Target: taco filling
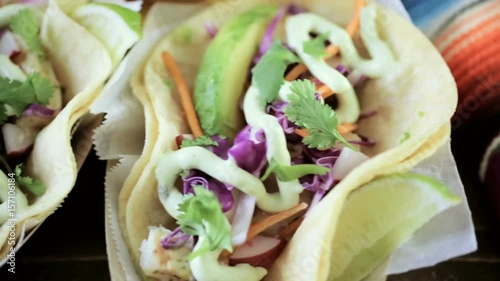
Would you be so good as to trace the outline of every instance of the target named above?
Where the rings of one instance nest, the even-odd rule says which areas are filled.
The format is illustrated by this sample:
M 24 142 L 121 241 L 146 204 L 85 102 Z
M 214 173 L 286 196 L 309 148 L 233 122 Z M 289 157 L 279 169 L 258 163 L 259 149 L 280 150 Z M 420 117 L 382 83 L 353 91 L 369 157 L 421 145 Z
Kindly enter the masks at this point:
M 219 30 L 210 22 L 205 24 L 208 38 L 213 38 L 204 55 L 196 80 L 193 100 L 174 58 L 167 52 L 162 53 L 163 62 L 177 87 L 192 134 L 176 136 L 178 150 L 169 152 L 162 156 L 156 171 L 160 201 L 169 215 L 176 219 L 177 225 L 169 230 L 163 226 L 150 228 L 149 237 L 142 242 L 140 266 L 146 275 L 161 280 L 171 280 L 171 275 L 183 280 L 261 280 L 278 257 L 304 218 L 350 171 L 370 158 L 360 149 L 377 145 L 377 140 L 356 133 L 358 120 L 376 115 L 376 111 L 361 111 L 356 92 L 366 80 L 380 78 L 396 67 L 397 62 L 388 45 L 380 39 L 374 27 L 377 10 L 375 4 L 365 5 L 364 1 L 356 1 L 356 7 L 350 22 L 345 29 L 296 5 L 279 7 L 261 6 L 240 15 Z M 352 38 L 360 36 L 369 55 L 359 53 Z M 276 36 L 278 25 L 285 29 L 286 39 Z M 257 50 L 253 48 L 255 37 L 260 44 Z
M 22 175 L 22 166 L 30 154 L 37 135 L 44 127 L 52 121 L 61 108 L 62 104 L 61 90 L 53 70 L 47 59 L 40 40 L 40 33 L 43 11 L 35 6 L 17 5 L 3 6 L 1 14 L 2 22 L 0 28 L 0 87 L 1 91 L 0 110 L 0 123 L 2 132 L 0 146 L 0 176 L 2 183 L 0 187 L 0 225 L 4 224 L 8 219 L 13 217 L 13 213 L 8 211 L 7 207 L 16 204 L 15 212 L 20 213 L 27 207 L 31 197 L 41 196 L 45 191 L 45 186 L 39 181 Z M 20 187 L 15 193 L 15 185 Z

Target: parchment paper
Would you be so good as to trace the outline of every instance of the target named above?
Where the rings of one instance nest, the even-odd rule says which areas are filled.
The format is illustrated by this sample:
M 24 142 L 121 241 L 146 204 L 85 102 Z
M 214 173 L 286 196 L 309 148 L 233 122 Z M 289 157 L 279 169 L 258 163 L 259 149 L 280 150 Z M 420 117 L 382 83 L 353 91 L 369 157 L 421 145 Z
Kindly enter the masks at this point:
M 414 171 L 435 177 L 448 185 L 452 193 L 462 198 L 461 204 L 437 216 L 422 228 L 416 232 L 412 239 L 395 252 L 392 257 L 386 265 L 385 274 L 401 273 L 410 270 L 434 265 L 439 262 L 475 251 L 477 247 L 471 215 L 460 178 L 451 152 L 450 143 L 448 142 L 431 157 L 425 160 L 416 167 Z M 139 280 L 127 249 L 123 240 L 118 222 L 117 201 L 122 182 L 130 169 L 133 159 L 126 155 L 124 163 L 106 176 L 106 235 L 108 243 L 108 253 L 111 275 L 113 280 Z M 151 9 L 145 25 L 146 43 L 142 42 L 135 47 L 131 54 L 137 56 L 129 60 L 137 61 L 138 57 L 142 58 L 147 52 L 148 42 L 154 42 L 158 39 L 157 35 L 169 31 L 161 28 L 172 27 L 179 21 L 200 8 L 200 4 L 191 6 L 168 3 L 156 3 Z M 108 114 L 107 124 L 120 123 L 127 124 L 127 130 L 140 130 L 140 128 L 131 128 L 130 125 L 141 126 L 129 118 L 117 114 L 122 103 L 138 107 L 138 103 L 134 103 L 124 90 L 124 86 L 109 90 L 114 97 L 101 105 L 94 107 L 105 105 L 99 109 L 104 109 Z M 105 159 L 119 158 L 131 151 L 126 147 L 119 147 L 121 151 L 112 151 L 105 142 L 111 143 L 115 140 L 131 136 L 123 131 L 113 129 L 104 125 L 96 142 L 98 148 L 107 147 L 107 152 L 104 148 L 99 152 Z M 380 2 L 409 20 L 409 16 L 400 1 L 381 0 Z M 142 147 L 143 143 L 135 139 L 134 148 Z M 121 76 L 122 84 L 126 85 L 128 80 L 127 76 Z M 111 101 L 115 107 L 106 107 Z M 236 5 L 239 0 L 231 1 L 232 5 Z M 378 271 L 383 272 L 384 268 L 380 266 Z

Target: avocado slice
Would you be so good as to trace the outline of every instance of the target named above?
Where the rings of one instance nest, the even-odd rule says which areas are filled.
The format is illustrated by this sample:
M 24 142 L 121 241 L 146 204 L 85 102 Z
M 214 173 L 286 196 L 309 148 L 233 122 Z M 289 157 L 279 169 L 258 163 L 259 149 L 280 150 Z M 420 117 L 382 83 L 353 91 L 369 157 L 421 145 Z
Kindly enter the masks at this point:
M 238 103 L 243 91 L 244 85 L 252 59 L 264 34 L 266 27 L 278 10 L 278 5 L 261 5 L 238 16 L 221 28 L 205 52 L 195 83 L 194 100 L 195 108 L 204 132 L 207 136 L 220 135 L 232 138 L 244 126 L 244 117 L 239 108 Z

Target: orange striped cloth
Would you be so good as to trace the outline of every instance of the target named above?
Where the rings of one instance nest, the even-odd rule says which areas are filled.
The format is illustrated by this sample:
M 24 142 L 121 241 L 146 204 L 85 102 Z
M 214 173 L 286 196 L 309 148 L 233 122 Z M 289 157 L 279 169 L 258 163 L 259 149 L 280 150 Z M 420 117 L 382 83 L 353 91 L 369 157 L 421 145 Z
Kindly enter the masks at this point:
M 500 0 L 480 1 L 452 18 L 435 38 L 434 43 L 448 64 L 456 80 L 459 94 L 459 104 L 452 122 L 455 130 L 464 125 L 476 125 L 500 113 Z

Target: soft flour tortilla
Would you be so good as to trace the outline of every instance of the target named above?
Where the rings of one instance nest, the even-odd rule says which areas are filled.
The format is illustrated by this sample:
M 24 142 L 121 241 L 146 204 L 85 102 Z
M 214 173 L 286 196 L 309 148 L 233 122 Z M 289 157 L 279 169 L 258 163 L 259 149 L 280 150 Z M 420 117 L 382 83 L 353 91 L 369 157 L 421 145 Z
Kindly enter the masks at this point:
M 68 102 L 54 120 L 40 132 L 34 144 L 33 150 L 25 165 L 26 173 L 32 177 L 43 182 L 47 189 L 43 195 L 35 199 L 25 211 L 16 213 L 16 238 L 20 235 L 21 229 L 28 231 L 40 223 L 58 208 L 74 185 L 76 180 L 79 167 L 89 152 L 92 143 L 90 139 L 96 122 L 101 120 L 101 116 L 91 117 L 87 125 L 75 131 L 73 127 L 89 110 L 90 104 L 94 101 L 106 79 L 111 74 L 112 68 L 111 60 L 105 47 L 90 33 L 71 19 L 63 12 L 59 8 L 55 1 L 51 1 L 43 19 L 41 34 L 41 39 L 48 59 L 51 63 L 59 81 L 65 89 L 65 94 Z M 0 229 L 0 261 L 5 262 L 4 258 L 10 251 L 11 245 L 6 244 L 10 231 L 7 224 L 3 224 Z M 74 130 L 77 137 L 72 139 L 72 134 Z
M 358 93 L 362 110 L 377 110 L 377 116 L 359 121 L 358 133 L 375 139 L 377 143 L 373 148 L 363 148 L 363 152 L 372 157 L 349 174 L 307 217 L 266 278 L 270 280 L 327 280 L 331 254 L 328 249 L 335 232 L 336 221 L 344 202 L 351 191 L 379 175 L 389 172 L 406 171 L 436 151 L 449 137 L 449 121 L 454 111 L 457 100 L 454 81 L 445 63 L 429 41 L 416 28 L 393 12 L 379 6 L 377 20 L 378 33 L 389 45 L 399 62 L 399 67 L 382 79 L 370 79 Z M 134 187 L 123 186 L 132 191 L 126 204 L 125 223 L 127 242 L 133 258 L 137 263 L 140 257 L 139 246 L 147 236 L 149 226 L 161 224 L 169 228 L 175 223 L 160 204 L 157 193 L 157 182 L 154 176 L 157 161 L 163 152 L 173 149 L 175 136 L 187 132 L 185 121 L 182 117 L 176 91 L 168 88 L 170 78 L 162 63 L 160 55 L 161 51 L 169 51 L 179 64 L 191 90 L 205 49 L 210 41 L 202 25 L 208 20 L 220 27 L 230 19 L 260 3 L 277 1 L 255 1 L 242 1 L 233 6 L 228 3 L 218 4 L 191 18 L 165 38 L 152 52 L 143 69 L 139 70 L 137 75 L 142 75 L 142 84 L 153 103 L 153 113 L 158 123 L 158 139 L 149 162 L 141 171 L 141 177 Z M 294 2 L 343 26 L 347 24 L 352 14 L 354 1 L 303 1 Z M 190 35 L 190 45 L 182 44 L 178 39 L 179 33 L 188 31 Z M 314 258 L 312 263 L 309 257 Z
M 140 157 L 134 164 L 129 175 L 125 180 L 119 195 L 118 206 L 119 221 L 122 229 L 122 235 L 125 240 L 129 240 L 128 233 L 129 233 L 125 227 L 126 225 L 126 220 L 130 219 L 126 215 L 127 202 L 128 203 L 135 186 L 140 185 L 140 181 L 145 177 L 147 166 L 150 162 L 154 148 L 158 140 L 159 125 L 154 114 L 154 110 L 152 102 L 150 98 L 146 93 L 145 87 L 143 85 L 141 72 L 134 75 L 131 81 L 132 92 L 142 105 L 144 109 L 145 129 L 145 143 Z

